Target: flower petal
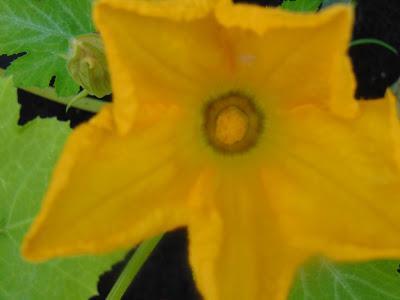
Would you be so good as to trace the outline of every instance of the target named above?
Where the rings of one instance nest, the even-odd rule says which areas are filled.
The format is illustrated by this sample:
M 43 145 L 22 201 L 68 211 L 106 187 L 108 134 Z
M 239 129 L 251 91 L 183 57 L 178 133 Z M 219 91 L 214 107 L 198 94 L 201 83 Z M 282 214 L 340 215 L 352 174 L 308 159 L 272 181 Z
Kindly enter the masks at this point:
M 30 260 L 42 260 L 57 256 L 72 255 L 84 253 L 99 253 L 133 245 L 157 234 L 184 225 L 186 221 L 186 202 L 188 191 L 194 180 L 194 167 L 182 159 L 182 140 L 177 138 L 176 127 L 177 117 L 167 114 L 153 126 L 134 130 L 130 135 L 118 136 L 113 120 L 111 108 L 107 107 L 91 121 L 75 130 L 68 141 L 55 171 L 41 211 L 24 242 L 23 255 Z M 179 178 L 179 185 L 173 183 Z
M 355 81 L 347 52 L 352 30 L 353 12 L 350 6 L 336 6 L 316 14 L 305 14 L 293 13 L 275 8 L 268 9 L 257 6 L 245 4 L 231 4 L 229 0 L 220 2 L 216 9 L 216 15 L 219 22 L 226 28 L 226 38 L 229 42 L 239 77 L 237 82 L 245 82 L 256 87 L 256 94 L 266 101 L 274 101 L 280 104 L 284 103 L 293 106 L 303 103 L 320 103 L 331 108 L 334 112 L 347 117 L 355 115 L 358 107 L 356 101 L 351 99 L 355 91 Z
M 215 85 L 215 78 L 221 76 L 228 69 L 229 61 L 223 50 L 224 46 L 217 28 L 215 20 L 206 15 L 212 7 L 214 1 L 152 1 L 135 1 L 116 0 L 112 1 L 101 1 L 95 8 L 95 20 L 104 40 L 112 77 L 116 118 L 118 129 L 123 132 L 127 132 L 132 124 L 138 102 L 159 99 L 166 101 L 173 101 L 182 100 L 186 103 L 190 103 L 193 97 L 197 102 L 202 100 L 208 85 Z
M 360 114 L 355 120 L 347 120 L 333 116 L 325 111 L 310 106 L 297 109 L 285 116 L 287 126 L 281 133 L 281 140 L 275 157 L 270 159 L 264 173 L 264 182 L 276 211 L 279 211 L 279 220 L 287 235 L 296 246 L 314 249 L 337 259 L 367 259 L 400 256 L 400 224 L 398 220 L 400 213 L 400 165 L 396 159 L 399 152 L 400 132 L 395 114 L 395 101 L 389 94 L 386 100 L 362 101 Z
M 253 299 L 286 299 L 291 282 L 297 268 L 304 256 L 286 245 L 279 235 L 279 229 L 264 198 L 263 193 L 254 174 L 242 174 L 243 176 L 230 176 L 225 173 L 223 182 L 218 184 L 217 189 L 208 175 L 204 177 L 202 182 L 198 182 L 197 187 L 193 192 L 192 205 L 196 206 L 189 221 L 190 259 L 196 283 L 205 299 L 212 300 L 228 299 L 232 300 Z

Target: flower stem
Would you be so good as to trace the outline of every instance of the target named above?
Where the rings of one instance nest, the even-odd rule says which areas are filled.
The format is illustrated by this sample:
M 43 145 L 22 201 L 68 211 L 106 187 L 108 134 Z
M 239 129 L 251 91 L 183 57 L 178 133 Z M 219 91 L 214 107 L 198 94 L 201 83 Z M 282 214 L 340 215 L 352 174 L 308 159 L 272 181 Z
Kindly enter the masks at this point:
M 161 239 L 163 235 L 158 236 L 143 242 L 137 249 L 131 258 L 111 290 L 106 300 L 121 300 L 125 292 L 137 274 Z
M 73 107 L 73 104 L 77 101 L 88 96 L 89 94 L 87 90 L 83 89 L 81 92 L 74 96 L 71 100 L 67 105 L 66 109 L 66 113 L 69 109 L 69 108 Z
M 76 108 L 95 113 L 98 112 L 105 103 L 105 102 L 93 98 L 85 97 L 81 98 L 75 101 L 73 100 L 76 96 L 70 97 L 61 97 L 57 96 L 54 88 L 50 88 L 42 89 L 34 87 L 29 88 L 21 88 L 28 92 L 58 103 L 68 106 Z
M 396 55 L 398 55 L 399 54 L 396 48 L 385 42 L 381 40 L 372 38 L 361 38 L 363 39 L 358 39 L 354 40 L 350 43 L 350 47 L 361 45 L 373 44 L 381 46 L 385 48 L 390 51 Z
M 77 96 L 65 97 L 59 97 L 56 93 L 54 88 L 50 87 L 42 89 L 35 87 L 28 88 L 19 88 L 32 94 L 42 97 L 47 99 L 64 105 L 73 107 L 90 112 L 97 113 L 106 102 L 103 101 L 88 97 L 84 97 L 74 100 Z M 0 68 L 0 77 L 4 76 L 5 70 Z

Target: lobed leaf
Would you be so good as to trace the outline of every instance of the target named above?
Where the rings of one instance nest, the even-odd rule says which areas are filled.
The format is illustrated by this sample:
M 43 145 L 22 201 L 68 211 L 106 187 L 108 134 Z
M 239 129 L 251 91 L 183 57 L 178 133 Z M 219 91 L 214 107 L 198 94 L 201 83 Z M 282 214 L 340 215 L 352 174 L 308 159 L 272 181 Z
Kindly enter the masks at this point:
M 56 91 L 61 96 L 69 96 L 75 94 L 79 91 L 79 87 L 69 76 L 66 66 L 66 57 L 68 53 L 70 39 L 78 35 L 93 32 L 94 28 L 91 18 L 92 0 L 0 0 L 0 54 L 10 54 L 27 53 L 22 57 L 16 60 L 8 70 L 8 74 L 13 75 L 15 84 L 20 87 L 47 87 L 52 77 L 56 75 Z
M 87 299 L 91 296 L 97 294 L 96 284 L 99 276 L 122 256 L 116 253 L 105 256 L 78 257 L 67 259 L 61 259 L 39 264 L 32 264 L 23 260 L 20 255 L 20 243 L 29 226 L 39 209 L 40 202 L 49 180 L 49 176 L 65 140 L 71 131 L 66 123 L 58 122 L 54 119 L 36 120 L 23 127 L 17 126 L 18 108 L 16 92 L 11 79 L 0 78 L 0 235 L 0 299 L 27 299 L 31 300 L 54 299 L 64 300 L 77 299 Z

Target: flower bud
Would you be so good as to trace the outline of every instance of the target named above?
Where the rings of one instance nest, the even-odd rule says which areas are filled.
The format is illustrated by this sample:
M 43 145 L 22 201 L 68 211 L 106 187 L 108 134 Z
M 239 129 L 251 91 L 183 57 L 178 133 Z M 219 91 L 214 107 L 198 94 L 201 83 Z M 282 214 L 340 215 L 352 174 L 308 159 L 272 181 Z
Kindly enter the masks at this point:
M 107 63 L 104 51 L 104 47 L 100 36 L 96 33 L 91 33 L 89 34 L 81 35 L 74 38 L 70 41 L 70 51 L 67 63 L 68 70 L 72 78 L 90 94 L 100 98 L 111 93 L 111 89 L 110 78 L 108 70 Z

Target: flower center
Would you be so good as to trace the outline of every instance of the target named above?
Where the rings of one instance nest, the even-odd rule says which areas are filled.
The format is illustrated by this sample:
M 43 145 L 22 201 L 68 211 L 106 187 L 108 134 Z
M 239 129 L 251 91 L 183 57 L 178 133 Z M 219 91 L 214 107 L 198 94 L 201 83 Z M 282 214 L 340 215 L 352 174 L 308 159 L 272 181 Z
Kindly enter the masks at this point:
M 204 125 L 207 138 L 211 145 L 218 151 L 226 153 L 236 153 L 243 152 L 254 146 L 261 130 L 262 124 L 262 118 L 251 99 L 240 94 L 232 93 L 221 97 L 208 103 L 205 112 L 205 123 Z
M 229 106 L 221 111 L 217 116 L 215 133 L 216 137 L 222 144 L 231 145 L 235 143 L 240 142 L 244 137 L 248 129 L 248 116 L 238 108 L 235 106 Z

